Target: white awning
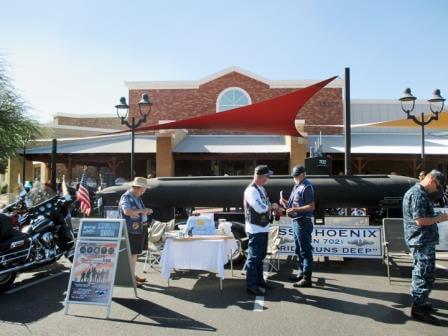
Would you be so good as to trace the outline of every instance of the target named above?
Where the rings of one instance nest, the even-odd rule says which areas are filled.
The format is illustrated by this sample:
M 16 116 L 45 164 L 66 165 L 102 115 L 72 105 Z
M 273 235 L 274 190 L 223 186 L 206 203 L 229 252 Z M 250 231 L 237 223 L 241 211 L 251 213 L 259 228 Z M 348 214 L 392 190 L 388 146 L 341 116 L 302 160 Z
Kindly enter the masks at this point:
M 58 154 L 75 154 L 124 153 L 131 153 L 131 135 L 130 133 L 118 135 L 101 137 L 82 139 L 71 141 L 58 142 L 57 151 Z M 135 136 L 135 153 L 156 153 L 156 140 L 154 136 L 150 135 L 139 135 L 141 134 Z M 49 145 L 27 149 L 26 154 L 50 154 L 52 151 L 52 147 L 50 143 Z
M 284 136 L 256 135 L 187 135 L 182 141 L 175 146 L 173 152 L 178 153 L 289 153 L 289 148 L 286 143 Z
M 421 138 L 419 134 L 383 134 L 352 134 L 351 139 L 351 152 L 354 154 L 421 154 Z M 448 137 L 442 136 L 427 135 L 425 138 L 425 154 L 432 155 L 448 155 Z M 344 135 L 322 135 L 323 153 L 344 153 Z M 308 137 L 308 147 L 314 147 L 314 143 L 318 141 L 318 135 L 312 135 Z

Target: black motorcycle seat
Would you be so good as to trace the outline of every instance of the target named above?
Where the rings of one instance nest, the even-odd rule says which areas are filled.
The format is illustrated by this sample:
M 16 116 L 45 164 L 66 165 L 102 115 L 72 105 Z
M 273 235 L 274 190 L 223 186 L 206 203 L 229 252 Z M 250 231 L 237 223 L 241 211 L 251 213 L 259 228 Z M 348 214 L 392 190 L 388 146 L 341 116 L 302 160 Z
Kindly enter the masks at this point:
M 10 235 L 8 238 L 4 238 L 0 240 L 0 253 L 7 252 L 9 249 L 11 253 L 12 252 L 23 249 L 28 248 L 30 244 L 29 237 L 29 236 L 25 234 L 15 230 L 11 230 L 13 231 L 10 231 Z M 12 243 L 18 243 L 14 248 L 10 248 Z

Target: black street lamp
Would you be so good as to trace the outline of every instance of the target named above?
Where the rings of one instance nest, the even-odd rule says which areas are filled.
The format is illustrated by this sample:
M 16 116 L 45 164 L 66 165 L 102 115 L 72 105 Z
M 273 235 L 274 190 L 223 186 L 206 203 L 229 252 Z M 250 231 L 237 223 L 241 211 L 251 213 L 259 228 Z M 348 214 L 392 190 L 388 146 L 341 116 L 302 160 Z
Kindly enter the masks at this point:
M 147 121 L 147 117 L 151 110 L 152 104 L 147 93 L 144 93 L 138 103 L 140 118 L 136 121 L 134 116 L 131 117 L 131 121 L 129 124 L 128 118 L 129 110 L 129 106 L 126 102 L 126 97 L 120 97 L 120 103 L 115 106 L 117 114 L 121 121 L 121 124 L 126 126 L 131 129 L 131 135 L 132 133 L 131 142 L 131 159 L 130 180 L 134 179 L 134 152 L 135 130 L 143 123 Z M 146 113 L 144 113 L 144 109 L 148 109 Z
M 411 119 L 415 123 L 421 126 L 421 154 L 422 168 L 426 173 L 425 150 L 425 126 L 429 124 L 434 120 L 438 120 L 439 114 L 443 110 L 444 104 L 445 99 L 441 95 L 440 89 L 436 89 L 433 93 L 433 97 L 431 99 L 427 99 L 430 105 L 430 110 L 432 114 L 430 117 L 425 119 L 424 112 L 421 113 L 420 119 L 410 113 L 414 110 L 415 105 L 416 97 L 412 95 L 410 87 L 404 90 L 403 96 L 398 100 L 400 101 L 402 110 L 406 113 L 407 119 Z

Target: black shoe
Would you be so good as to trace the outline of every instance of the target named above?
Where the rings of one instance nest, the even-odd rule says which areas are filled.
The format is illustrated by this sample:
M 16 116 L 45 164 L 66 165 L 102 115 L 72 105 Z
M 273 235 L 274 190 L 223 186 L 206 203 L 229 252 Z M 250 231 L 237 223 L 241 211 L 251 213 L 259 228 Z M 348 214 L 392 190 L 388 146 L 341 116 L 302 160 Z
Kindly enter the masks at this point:
M 423 304 L 422 307 L 424 309 L 429 313 L 431 314 L 436 312 L 439 310 L 436 308 L 434 308 L 432 304 L 428 302 L 428 303 Z
M 262 283 L 261 284 L 260 282 L 259 287 L 266 289 L 264 290 L 269 289 L 273 289 L 273 288 L 269 283 L 265 282 Z
M 259 287 L 247 287 L 246 289 L 247 293 L 252 294 L 258 296 L 264 296 L 266 293 L 267 292 L 263 289 Z
M 427 310 L 427 306 L 423 305 L 413 305 L 411 310 L 411 314 L 412 318 L 421 322 L 422 322 L 434 325 L 440 325 L 440 320 L 437 318 L 431 315 Z
M 296 276 L 292 276 L 288 278 L 291 282 L 297 282 L 303 279 L 303 275 L 298 275 Z
M 298 287 L 303 288 L 308 287 L 312 287 L 312 285 L 311 276 L 309 276 L 305 275 L 301 280 L 293 284 L 293 287 Z

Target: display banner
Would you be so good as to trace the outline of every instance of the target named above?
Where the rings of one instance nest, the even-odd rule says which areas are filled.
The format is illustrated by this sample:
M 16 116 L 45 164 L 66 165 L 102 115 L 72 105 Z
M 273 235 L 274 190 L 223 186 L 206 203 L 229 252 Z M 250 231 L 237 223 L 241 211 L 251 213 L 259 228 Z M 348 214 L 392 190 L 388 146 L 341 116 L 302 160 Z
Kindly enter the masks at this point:
M 82 241 L 77 245 L 70 279 L 68 295 L 68 301 L 75 303 L 100 303 L 107 304 L 111 298 L 114 281 L 114 276 L 119 244 L 116 242 L 93 242 Z
M 346 257 L 355 258 L 374 258 L 383 259 L 383 250 L 382 246 L 383 238 L 382 226 L 361 226 L 357 225 L 353 226 L 344 225 L 340 226 L 315 225 L 312 234 L 313 255 Z M 279 235 L 282 242 L 279 248 L 280 255 L 295 255 L 295 249 L 292 224 L 292 219 L 285 217 L 281 217 L 277 224 L 280 226 Z
M 106 318 L 108 318 L 110 313 L 110 309 L 114 286 L 121 286 L 134 288 L 135 297 L 137 296 L 135 279 L 131 267 L 131 255 L 129 241 L 124 219 L 81 219 L 81 222 L 75 248 L 75 252 L 70 276 L 65 304 L 65 314 L 68 313 L 69 304 L 102 305 L 107 307 Z

